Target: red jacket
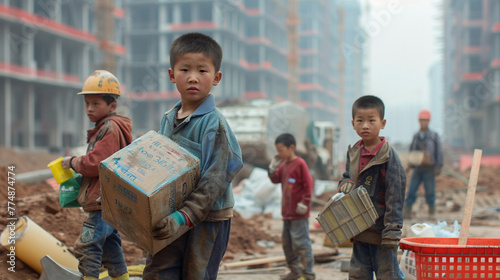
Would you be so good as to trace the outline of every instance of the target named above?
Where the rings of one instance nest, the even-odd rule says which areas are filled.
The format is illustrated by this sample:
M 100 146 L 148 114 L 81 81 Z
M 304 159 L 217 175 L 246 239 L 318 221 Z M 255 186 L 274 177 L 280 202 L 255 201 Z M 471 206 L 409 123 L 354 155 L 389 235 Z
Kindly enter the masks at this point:
M 306 163 L 302 158 L 298 157 L 291 161 L 282 163 L 276 171 L 275 173 L 268 175 L 273 183 L 281 183 L 282 187 L 282 212 L 283 220 L 301 219 L 308 218 L 311 207 L 310 203 L 313 190 L 313 180 Z M 299 201 L 308 206 L 308 210 L 307 213 L 303 215 L 296 214 L 296 208 Z
M 87 140 L 88 146 L 86 156 L 76 157 L 72 159 L 71 164 L 75 171 L 83 175 L 82 187 L 78 197 L 78 201 L 85 211 L 96 211 L 101 210 L 101 205 L 95 201 L 100 197 L 99 171 L 98 167 L 100 162 L 126 146 L 132 142 L 132 121 L 130 118 L 113 114 L 105 117 L 95 124 L 97 125 L 88 131 Z M 82 193 L 86 186 L 88 186 L 86 193 Z

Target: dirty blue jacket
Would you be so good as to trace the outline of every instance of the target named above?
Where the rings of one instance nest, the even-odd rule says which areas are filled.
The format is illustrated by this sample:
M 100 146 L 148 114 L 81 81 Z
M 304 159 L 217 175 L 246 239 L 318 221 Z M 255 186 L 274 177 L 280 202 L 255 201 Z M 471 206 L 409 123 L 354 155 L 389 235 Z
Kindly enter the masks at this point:
M 402 210 L 404 202 L 406 185 L 406 174 L 395 149 L 387 142 L 386 142 L 363 169 L 359 172 L 359 164 L 362 148 L 355 146 L 348 149 L 346 166 L 346 170 L 339 184 L 346 180 L 353 180 L 356 187 L 363 186 L 367 191 L 379 216 L 376 222 L 373 226 L 354 237 L 354 240 L 376 245 L 387 244 L 395 244 L 401 239 L 403 223 L 403 219 Z
M 181 106 L 180 101 L 169 111 L 163 116 L 159 133 L 169 137 L 181 146 L 185 148 L 200 159 L 200 178 L 199 182 L 179 210 L 186 214 L 194 226 L 203 221 L 218 221 L 230 219 L 233 215 L 234 201 L 231 182 L 243 165 L 240 147 L 232 131 L 223 115 L 216 107 L 214 97 L 210 94 L 205 101 L 197 108 L 193 114 L 185 118 L 183 122 L 174 128 L 175 117 Z

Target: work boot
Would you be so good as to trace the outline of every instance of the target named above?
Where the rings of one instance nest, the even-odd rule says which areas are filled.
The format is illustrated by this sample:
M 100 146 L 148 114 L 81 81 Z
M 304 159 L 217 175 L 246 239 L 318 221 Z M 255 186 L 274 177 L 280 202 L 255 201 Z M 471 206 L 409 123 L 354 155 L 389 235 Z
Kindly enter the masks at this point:
M 127 272 L 122 275 L 118 277 L 111 277 L 111 276 L 109 277 L 113 280 L 129 280 L 129 273 Z
M 435 217 L 435 205 L 429 205 L 428 211 L 429 215 L 429 218 L 434 219 Z
M 291 271 L 293 272 L 291 272 L 287 274 L 283 275 L 282 274 L 280 278 L 283 280 L 298 280 L 302 278 L 302 274 L 298 273 Z
M 405 204 L 403 210 L 403 218 L 406 219 L 411 219 L 412 217 L 412 204 Z
M 306 280 L 315 280 L 315 274 L 312 274 L 304 273 L 302 277 L 301 278 L 301 279 Z
M 86 280 L 100 280 L 98 278 L 89 276 L 84 276 L 83 279 Z

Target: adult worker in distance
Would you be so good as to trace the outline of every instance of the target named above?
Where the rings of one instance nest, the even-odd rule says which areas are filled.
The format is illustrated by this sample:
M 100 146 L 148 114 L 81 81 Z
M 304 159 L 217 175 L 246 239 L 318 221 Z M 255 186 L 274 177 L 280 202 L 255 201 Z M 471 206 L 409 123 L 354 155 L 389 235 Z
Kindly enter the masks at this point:
M 420 111 L 418 118 L 420 125 L 420 129 L 414 136 L 410 148 L 410 156 L 412 151 L 421 151 L 423 154 L 423 161 L 418 165 L 409 165 L 409 168 L 414 168 L 411 178 L 407 195 L 403 211 L 403 218 L 412 218 L 412 207 L 417 197 L 417 190 L 422 182 L 424 186 L 426 203 L 428 204 L 428 213 L 431 219 L 435 216 L 435 179 L 437 175 L 439 175 L 443 166 L 443 153 L 439 136 L 436 132 L 429 129 L 429 123 L 431 118 L 431 114 L 429 110 L 424 109 Z

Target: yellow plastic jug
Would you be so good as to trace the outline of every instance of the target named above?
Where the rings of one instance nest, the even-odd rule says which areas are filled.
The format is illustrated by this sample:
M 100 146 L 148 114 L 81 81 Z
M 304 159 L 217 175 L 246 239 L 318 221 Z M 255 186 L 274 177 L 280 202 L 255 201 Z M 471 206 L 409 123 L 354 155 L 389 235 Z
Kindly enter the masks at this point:
M 71 169 L 64 169 L 62 166 L 62 157 L 59 158 L 51 162 L 47 165 L 51 170 L 54 177 L 57 183 L 60 184 L 73 177 L 73 173 Z

